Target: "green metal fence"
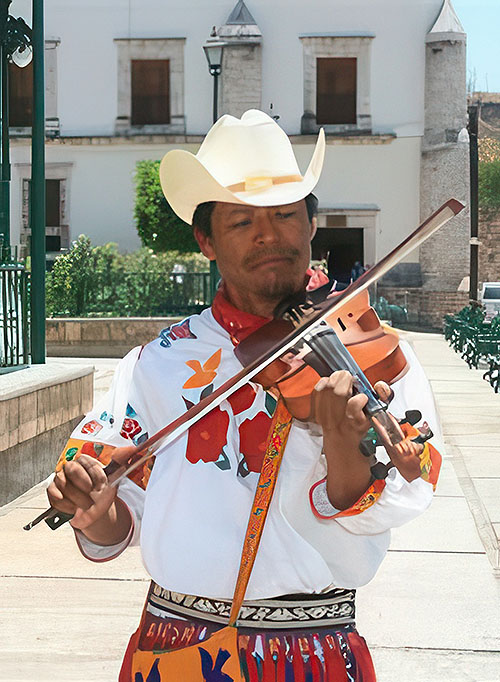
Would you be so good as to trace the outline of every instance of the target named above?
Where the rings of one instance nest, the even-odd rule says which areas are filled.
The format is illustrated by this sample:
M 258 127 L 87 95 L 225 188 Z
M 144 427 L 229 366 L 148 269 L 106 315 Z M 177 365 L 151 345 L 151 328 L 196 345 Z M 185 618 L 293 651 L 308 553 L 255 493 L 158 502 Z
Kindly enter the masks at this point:
M 0 258 L 4 255 L 4 262 L 0 261 L 0 372 L 7 371 L 29 364 L 29 274 L 21 264 L 14 262 L 10 262 L 10 257 L 5 259 L 5 254 L 0 253 Z

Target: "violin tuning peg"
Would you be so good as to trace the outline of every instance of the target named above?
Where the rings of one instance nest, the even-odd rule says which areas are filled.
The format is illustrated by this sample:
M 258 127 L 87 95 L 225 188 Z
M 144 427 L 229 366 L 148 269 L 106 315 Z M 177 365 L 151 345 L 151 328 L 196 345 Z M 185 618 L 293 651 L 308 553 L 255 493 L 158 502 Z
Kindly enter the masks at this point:
M 418 410 L 409 410 L 405 412 L 405 416 L 400 423 L 407 423 L 413 426 L 422 420 L 422 413 Z

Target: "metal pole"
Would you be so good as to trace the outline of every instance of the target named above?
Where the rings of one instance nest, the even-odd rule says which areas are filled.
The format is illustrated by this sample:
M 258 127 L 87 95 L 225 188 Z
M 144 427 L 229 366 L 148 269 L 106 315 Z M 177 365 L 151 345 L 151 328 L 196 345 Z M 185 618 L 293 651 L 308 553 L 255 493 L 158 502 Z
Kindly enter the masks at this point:
M 215 260 L 210 261 L 210 300 L 213 301 L 217 290 L 218 282 L 220 278 L 220 274 Z M 213 123 L 217 122 L 218 114 L 218 81 L 220 72 L 214 71 L 212 75 L 214 79 L 213 98 Z
M 37 364 L 45 364 L 45 271 L 46 267 L 45 248 L 45 133 L 44 78 L 44 0 L 34 0 L 32 5 L 33 27 L 33 113 L 32 136 L 32 166 L 30 220 L 31 228 L 31 335 L 32 363 Z
M 8 58 L 6 49 L 4 45 L 0 45 L 1 75 L 1 170 L 0 174 L 1 190 L 0 213 L 0 231 L 4 236 L 4 246 L 8 248 L 10 245 L 10 182 L 11 178 L 10 155 L 9 122 L 9 77 Z
M 468 128 L 470 143 L 470 234 L 470 280 L 469 297 L 471 301 L 477 301 L 478 297 L 478 257 L 479 253 L 478 232 L 479 207 L 478 194 L 478 130 L 479 108 L 478 104 L 474 104 L 469 107 L 469 121 Z

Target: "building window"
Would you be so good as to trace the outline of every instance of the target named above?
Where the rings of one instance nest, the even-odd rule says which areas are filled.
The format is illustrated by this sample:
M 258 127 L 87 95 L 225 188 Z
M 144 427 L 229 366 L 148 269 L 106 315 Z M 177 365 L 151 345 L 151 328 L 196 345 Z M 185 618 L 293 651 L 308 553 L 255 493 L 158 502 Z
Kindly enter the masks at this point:
M 68 195 L 72 167 L 72 163 L 47 163 L 46 168 L 46 248 L 47 254 L 53 253 L 52 259 L 48 254 L 48 260 L 53 260 L 58 252 L 68 249 L 70 241 L 68 211 Z M 29 214 L 31 183 L 31 167 L 27 164 L 14 164 L 14 168 L 19 175 L 21 181 L 22 197 L 21 229 L 20 240 L 24 255 L 29 254 L 30 236 Z
M 131 60 L 131 125 L 164 124 L 170 124 L 169 82 L 170 78 L 169 60 Z
M 33 61 L 23 69 L 12 63 L 9 63 L 9 127 L 31 127 L 32 123 L 33 103 Z
M 14 129 L 14 134 L 24 135 L 29 134 L 32 124 L 33 102 L 33 61 L 25 67 L 21 68 L 9 62 L 9 126 Z M 56 39 L 45 40 L 45 109 L 46 131 L 48 135 L 58 135 L 60 126 L 57 111 L 57 47 L 60 41 Z
M 185 130 L 184 101 L 184 38 L 167 38 L 163 39 L 116 39 L 118 54 L 118 113 L 115 126 L 116 134 L 183 134 Z
M 357 124 L 356 110 L 357 82 L 357 58 L 317 58 L 317 65 L 316 123 L 321 124 Z
M 371 132 L 370 71 L 370 59 L 373 34 L 355 32 L 347 34 L 317 34 L 300 36 L 303 48 L 304 68 L 304 111 L 301 122 L 301 133 L 306 134 L 316 133 L 322 125 L 329 134 Z

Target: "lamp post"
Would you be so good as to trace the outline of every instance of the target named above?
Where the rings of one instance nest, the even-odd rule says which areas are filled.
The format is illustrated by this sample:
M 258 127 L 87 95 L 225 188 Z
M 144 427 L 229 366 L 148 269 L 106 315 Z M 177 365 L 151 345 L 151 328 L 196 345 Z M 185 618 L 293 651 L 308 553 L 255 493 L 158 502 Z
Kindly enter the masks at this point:
M 30 63 L 32 56 L 32 33 L 30 28 L 22 18 L 16 18 L 8 14 L 11 0 L 0 0 L 0 85 L 1 93 L 0 98 L 1 154 L 0 177 L 0 233 L 3 237 L 3 241 L 8 253 L 10 245 L 10 182 L 11 178 L 10 157 L 9 122 L 9 61 L 22 68 Z
M 46 216 L 45 181 L 45 108 L 44 45 L 44 0 L 32 0 L 33 30 L 33 110 L 32 133 L 32 167 L 30 216 L 31 238 L 31 357 L 34 364 L 45 364 L 45 337 L 46 333 L 45 290 L 46 249 L 45 244 Z
M 469 297 L 470 301 L 478 301 L 479 257 L 478 204 L 478 137 L 479 115 L 479 103 L 470 104 L 468 111 L 469 115 L 469 121 L 468 128 L 470 144 L 470 274 Z
M 218 120 L 218 83 L 222 70 L 222 60 L 223 50 L 225 43 L 216 39 L 208 39 L 203 47 L 208 63 L 210 75 L 214 77 L 213 98 L 213 124 Z M 211 301 L 214 298 L 220 277 L 216 261 L 210 261 L 210 291 Z

